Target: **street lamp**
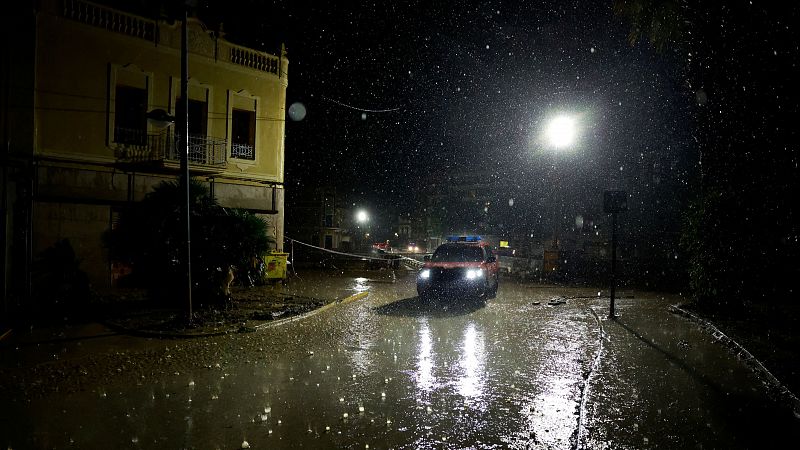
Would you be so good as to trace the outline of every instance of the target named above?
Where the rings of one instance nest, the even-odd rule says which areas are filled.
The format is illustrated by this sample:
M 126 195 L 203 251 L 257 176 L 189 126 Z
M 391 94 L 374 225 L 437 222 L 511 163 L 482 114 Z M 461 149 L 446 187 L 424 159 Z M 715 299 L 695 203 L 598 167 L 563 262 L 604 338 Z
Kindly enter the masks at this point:
M 146 116 L 148 123 L 159 129 L 163 129 L 175 124 L 176 119 L 175 116 L 170 115 L 163 109 L 154 109 L 147 112 Z
M 181 28 L 181 76 L 180 89 L 182 113 L 178 119 L 179 129 L 177 130 L 179 138 L 178 143 L 178 150 L 180 157 L 180 187 L 183 198 L 183 207 L 181 213 L 185 226 L 184 244 L 184 255 L 185 299 L 188 309 L 188 323 L 193 322 L 192 299 L 191 254 L 190 196 L 188 156 L 189 104 L 188 79 L 188 64 L 189 60 L 188 41 L 188 12 L 190 7 L 196 6 L 197 0 L 184 0 L 183 17 Z
M 560 114 L 552 117 L 546 122 L 539 139 L 543 147 L 556 153 L 563 153 L 575 146 L 578 134 L 578 123 L 575 115 Z M 557 204 L 557 214 L 553 221 L 552 249 L 559 254 L 558 238 L 559 230 L 563 224 L 564 214 L 564 203 L 563 182 L 559 176 L 554 173 L 555 178 L 554 183 L 558 183 L 558 189 L 554 190 L 559 198 L 555 199 Z M 555 172 L 557 158 L 553 158 L 553 172 Z
M 361 209 L 356 212 L 355 217 L 358 229 L 359 248 L 362 252 L 365 246 L 364 241 L 370 237 L 368 233 L 364 234 L 361 230 L 361 226 L 366 225 L 369 221 L 369 215 L 366 210 Z
M 573 144 L 577 135 L 577 124 L 575 119 L 570 116 L 562 115 L 554 118 L 549 121 L 545 129 L 545 138 L 549 145 L 556 149 L 565 149 Z
M 180 162 L 179 189 L 182 197 L 180 214 L 183 220 L 184 237 L 181 257 L 185 286 L 185 301 L 187 306 L 188 320 L 191 324 L 193 317 L 191 267 L 191 243 L 189 178 L 188 153 L 188 31 L 187 25 L 189 8 L 196 7 L 197 0 L 184 0 L 182 7 L 181 44 L 180 60 L 181 65 L 180 100 L 182 109 L 182 113 L 180 117 L 169 115 L 164 109 L 156 109 L 149 111 L 146 115 L 148 122 L 158 128 L 165 128 L 171 125 L 177 124 L 175 132 L 178 137 L 177 152 Z

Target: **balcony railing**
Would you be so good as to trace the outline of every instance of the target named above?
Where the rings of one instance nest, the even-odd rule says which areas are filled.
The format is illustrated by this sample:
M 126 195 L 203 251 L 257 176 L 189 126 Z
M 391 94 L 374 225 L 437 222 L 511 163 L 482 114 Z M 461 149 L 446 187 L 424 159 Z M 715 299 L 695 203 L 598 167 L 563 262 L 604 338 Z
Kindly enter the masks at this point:
M 233 143 L 231 147 L 231 158 L 241 159 L 254 160 L 255 159 L 254 148 L 252 145 L 246 144 L 239 144 Z
M 273 55 L 263 52 L 245 47 L 239 46 L 226 41 L 220 41 L 220 59 L 225 60 L 231 63 L 246 67 L 260 71 L 274 74 L 280 76 L 280 59 Z
M 86 0 L 51 0 L 57 5 L 58 13 L 63 17 L 95 27 L 102 28 L 114 33 L 121 34 L 155 43 L 157 45 L 165 45 L 179 48 L 179 42 L 174 26 Z M 189 52 L 205 55 L 217 61 L 223 61 L 243 67 L 284 77 L 285 71 L 282 67 L 282 59 L 285 55 L 284 49 L 279 56 L 235 44 L 216 36 L 200 39 L 190 39 Z
M 146 139 L 140 140 L 130 139 L 125 142 L 115 142 L 116 157 L 119 162 L 130 163 L 180 162 L 179 136 L 169 131 L 156 134 L 147 134 Z M 188 163 L 208 167 L 224 168 L 227 161 L 226 152 L 228 140 L 195 135 L 189 135 L 188 142 Z M 138 136 L 135 131 L 125 130 L 119 136 Z
M 62 16 L 93 26 L 106 29 L 110 31 L 146 40 L 154 43 L 157 35 L 157 26 L 155 21 L 130 14 L 86 1 L 80 0 L 62 0 Z
M 189 163 L 194 164 L 219 166 L 226 164 L 226 156 L 227 140 L 195 135 L 189 135 L 188 140 L 188 159 Z M 170 148 L 173 150 L 169 155 L 169 159 L 178 161 L 180 157 L 178 142 L 180 141 L 176 135 L 174 140 L 175 144 Z

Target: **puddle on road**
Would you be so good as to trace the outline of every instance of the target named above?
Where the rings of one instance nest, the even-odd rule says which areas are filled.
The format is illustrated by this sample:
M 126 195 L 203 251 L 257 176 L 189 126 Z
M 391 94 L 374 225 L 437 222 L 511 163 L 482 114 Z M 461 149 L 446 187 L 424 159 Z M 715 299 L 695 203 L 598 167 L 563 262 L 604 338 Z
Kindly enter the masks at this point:
M 569 440 L 575 428 L 582 369 L 593 344 L 584 340 L 593 336 L 585 328 L 592 323 L 562 318 L 553 313 L 531 320 L 531 314 L 491 306 L 475 313 L 445 317 L 389 317 L 373 314 L 369 308 L 350 307 L 346 341 L 296 352 L 272 363 L 237 364 L 168 375 L 161 381 L 143 381 L 141 385 L 71 395 L 59 400 L 50 399 L 25 405 L 25 413 L 36 423 L 14 432 L 12 442 L 25 442 L 35 447 L 91 447 L 100 442 L 109 447 L 142 448 L 235 448 L 246 441 L 251 448 L 366 448 L 404 448 L 427 449 L 472 447 L 491 448 L 569 448 Z

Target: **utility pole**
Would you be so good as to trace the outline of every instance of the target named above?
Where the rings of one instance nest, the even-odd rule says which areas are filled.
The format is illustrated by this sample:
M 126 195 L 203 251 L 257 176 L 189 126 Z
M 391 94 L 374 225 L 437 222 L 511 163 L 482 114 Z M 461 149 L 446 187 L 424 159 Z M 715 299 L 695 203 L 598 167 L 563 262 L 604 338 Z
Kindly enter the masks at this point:
M 615 299 L 616 277 L 616 249 L 617 245 L 616 222 L 617 213 L 612 211 L 612 238 L 611 261 L 611 276 L 610 299 L 610 310 L 609 315 L 612 319 L 616 317 L 615 310 Z
M 178 149 L 180 156 L 180 190 L 184 196 L 181 214 L 183 218 L 185 235 L 182 261 L 185 286 L 185 301 L 187 306 L 188 320 L 191 324 L 193 319 L 192 298 L 191 259 L 190 195 L 189 189 L 188 143 L 189 113 L 188 103 L 188 29 L 187 24 L 189 7 L 193 0 L 186 0 L 183 6 L 183 17 L 181 31 L 181 89 L 180 89 L 182 112 L 181 116 L 178 120 L 179 125 L 178 132 Z
M 610 294 L 610 307 L 609 316 L 612 320 L 616 318 L 615 307 L 616 271 L 616 254 L 617 240 L 616 223 L 617 213 L 627 211 L 627 192 L 619 190 L 604 191 L 604 212 L 612 214 L 612 238 L 611 261 Z

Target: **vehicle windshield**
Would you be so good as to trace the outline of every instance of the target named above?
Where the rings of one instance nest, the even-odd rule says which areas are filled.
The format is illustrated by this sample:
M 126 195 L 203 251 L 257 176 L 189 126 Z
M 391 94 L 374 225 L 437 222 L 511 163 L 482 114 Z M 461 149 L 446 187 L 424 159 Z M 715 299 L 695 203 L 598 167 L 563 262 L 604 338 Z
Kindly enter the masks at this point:
M 438 248 L 431 257 L 431 261 L 438 262 L 479 262 L 483 261 L 483 251 L 480 247 L 468 245 L 452 244 L 454 245 L 443 245 Z

